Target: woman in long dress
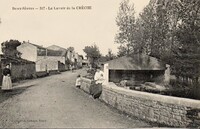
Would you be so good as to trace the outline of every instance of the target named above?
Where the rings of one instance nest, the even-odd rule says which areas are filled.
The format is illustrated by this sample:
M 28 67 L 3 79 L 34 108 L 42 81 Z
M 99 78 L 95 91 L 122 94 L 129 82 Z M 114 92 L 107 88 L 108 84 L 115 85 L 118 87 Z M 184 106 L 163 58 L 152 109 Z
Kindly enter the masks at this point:
M 94 76 L 94 84 L 91 85 L 90 89 L 90 93 L 93 97 L 94 99 L 99 98 L 102 92 L 102 84 L 104 80 L 104 75 L 103 70 L 102 72 L 100 68 L 98 65 L 97 70 Z
M 2 86 L 2 90 L 12 90 L 11 74 L 10 66 L 11 65 L 7 64 L 5 69 L 3 69 L 3 79 Z

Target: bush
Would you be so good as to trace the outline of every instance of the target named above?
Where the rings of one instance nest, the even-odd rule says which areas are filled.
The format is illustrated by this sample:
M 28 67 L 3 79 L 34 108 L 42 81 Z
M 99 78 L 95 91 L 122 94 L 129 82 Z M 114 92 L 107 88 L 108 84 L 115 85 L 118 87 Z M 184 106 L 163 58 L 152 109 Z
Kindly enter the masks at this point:
M 90 74 L 94 76 L 96 71 L 93 67 L 92 69 L 88 69 L 87 72 L 89 74 Z

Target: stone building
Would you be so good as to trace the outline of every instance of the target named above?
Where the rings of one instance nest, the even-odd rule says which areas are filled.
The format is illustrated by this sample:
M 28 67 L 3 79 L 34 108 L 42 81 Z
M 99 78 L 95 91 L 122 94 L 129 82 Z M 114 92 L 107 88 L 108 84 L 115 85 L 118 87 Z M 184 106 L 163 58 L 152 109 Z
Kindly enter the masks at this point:
M 169 79 L 164 79 L 170 76 L 169 73 L 168 68 L 167 70 L 166 64 L 163 63 L 157 59 L 153 57 L 142 54 L 136 54 L 134 55 L 129 56 L 125 56 L 106 62 L 104 65 L 104 71 L 106 79 L 106 82 L 113 82 L 118 83 L 123 80 L 129 80 L 143 82 L 149 82 L 147 81 L 162 83 L 168 83 Z
M 83 67 L 83 59 L 84 59 L 82 55 L 79 55 L 78 58 L 78 67 L 81 68 Z
M 36 66 L 36 72 L 51 71 L 63 71 L 67 69 L 66 63 L 67 53 L 63 51 L 59 51 L 48 49 L 38 45 L 31 43 L 27 42 L 23 42 L 20 46 L 17 47 L 17 49 L 21 54 L 21 58 L 31 61 L 35 62 Z
M 89 61 L 87 59 L 83 59 L 82 62 L 82 66 L 84 67 L 88 67 L 89 65 Z
M 70 47 L 67 49 L 64 48 L 56 45 L 52 45 L 52 46 L 47 47 L 47 49 L 58 51 L 63 51 L 61 52 L 66 53 L 66 58 L 65 58 L 67 63 L 65 64 L 69 63 L 67 64 L 73 64 L 76 66 L 74 67 L 81 68 L 82 66 L 83 56 L 80 55 L 74 51 L 75 50 Z
M 75 53 L 74 59 L 76 68 L 82 68 L 83 60 L 83 56 L 82 56 L 77 53 Z

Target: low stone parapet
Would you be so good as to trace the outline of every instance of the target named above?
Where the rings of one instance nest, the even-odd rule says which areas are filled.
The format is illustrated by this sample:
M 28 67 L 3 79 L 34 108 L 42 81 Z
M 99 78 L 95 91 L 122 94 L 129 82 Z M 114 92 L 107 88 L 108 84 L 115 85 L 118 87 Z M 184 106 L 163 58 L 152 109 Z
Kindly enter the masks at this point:
M 80 88 L 84 91 L 89 94 L 90 92 L 90 88 L 92 81 L 91 79 L 83 78 L 82 79 L 82 83 Z
M 108 83 L 110 84 L 103 85 L 102 92 L 100 99 L 106 103 L 119 110 L 125 113 L 144 120 L 153 122 L 173 127 L 200 127 L 200 102 L 199 100 L 195 100 L 183 98 L 168 96 L 160 95 L 156 94 L 137 91 L 131 90 L 116 86 L 114 83 Z M 83 78 L 83 81 L 81 87 L 82 90 L 89 94 L 90 92 L 90 88 L 92 81 L 91 79 Z
M 48 73 L 45 71 L 38 71 L 40 72 L 36 72 L 36 75 L 38 78 L 48 76 Z
M 200 101 L 196 100 L 182 98 L 167 96 L 149 93 L 131 90 L 119 87 L 117 87 L 114 83 L 110 83 L 108 84 L 103 86 L 103 88 L 101 98 L 104 102 L 126 113 L 139 118 L 142 119 L 149 121 L 158 123 L 169 126 L 176 127 L 200 127 Z

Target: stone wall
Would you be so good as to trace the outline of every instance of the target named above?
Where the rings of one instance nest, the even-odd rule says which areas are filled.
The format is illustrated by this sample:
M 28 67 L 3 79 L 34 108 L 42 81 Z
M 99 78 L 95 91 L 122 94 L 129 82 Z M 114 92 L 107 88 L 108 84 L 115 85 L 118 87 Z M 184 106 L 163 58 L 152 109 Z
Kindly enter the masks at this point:
M 157 123 L 174 127 L 200 127 L 200 101 L 196 100 L 182 98 L 167 96 L 136 91 L 126 89 L 119 87 L 112 83 L 108 84 L 110 85 L 103 86 L 103 90 L 102 92 L 101 99 L 106 103 L 126 113 L 139 118 L 142 119 Z
M 131 90 L 119 87 L 118 87 L 113 83 L 109 83 L 105 85 L 103 85 L 103 89 L 102 94 L 100 98 L 102 100 L 106 103 L 119 110 L 123 112 L 143 120 L 149 121 L 157 123 L 168 126 L 177 127 L 200 127 L 200 101 L 196 100 L 181 98 L 161 95 L 143 92 Z M 83 82 L 81 86 L 81 87 L 85 92 L 89 93 L 89 89 L 91 84 L 91 80 L 89 79 L 83 78 Z
M 90 89 L 89 91 L 91 84 L 92 80 L 86 78 L 82 78 L 82 82 L 81 89 L 84 91 L 89 94 L 90 93 Z
M 14 80 L 28 79 L 32 78 L 36 75 L 35 64 L 36 63 L 31 63 L 29 64 L 12 64 L 11 71 L 11 73 L 12 77 L 11 75 L 12 80 L 16 81 Z
M 36 72 L 47 71 L 45 70 L 50 71 L 58 70 L 58 61 L 56 60 L 54 60 L 46 58 L 47 59 L 42 59 L 36 62 Z

